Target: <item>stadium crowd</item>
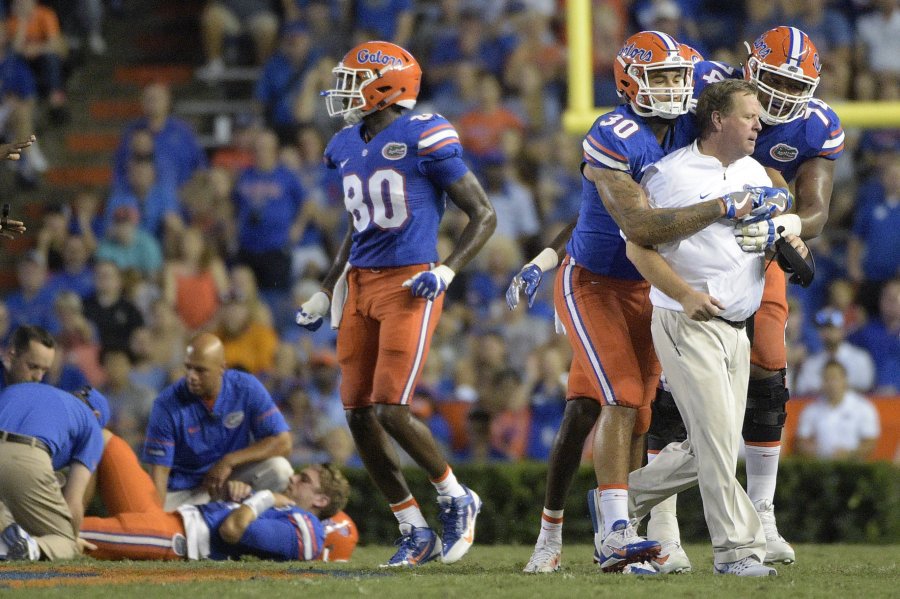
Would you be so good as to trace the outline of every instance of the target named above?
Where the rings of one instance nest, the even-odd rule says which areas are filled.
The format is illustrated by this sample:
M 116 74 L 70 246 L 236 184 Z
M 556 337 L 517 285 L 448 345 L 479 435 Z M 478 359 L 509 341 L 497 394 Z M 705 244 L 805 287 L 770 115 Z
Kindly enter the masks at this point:
M 191 124 L 172 114 L 172 89 L 158 82 L 141 90 L 143 115 L 123 130 L 110 189 L 84 189 L 72 202 L 48 204 L 41 223 L 29 223 L 35 246 L 17 262 L 18 285 L 0 302 L 0 341 L 6 348 L 17 325 L 39 325 L 54 334 L 59 349 L 46 381 L 70 391 L 90 383 L 108 397 L 112 413 L 108 427 L 140 451 L 154 398 L 183 374 L 183 350 L 189 337 L 206 330 L 222 338 L 227 366 L 249 372 L 263 382 L 291 426 L 294 466 L 324 461 L 359 466 L 339 398 L 335 332 L 326 326 L 308 335 L 294 324 L 294 310 L 316 291 L 347 230 L 341 181 L 322 161 L 323 146 L 340 125 L 328 117 L 318 92 L 333 86 L 331 70 L 348 48 L 365 39 L 386 39 L 411 50 L 425 70 L 417 111 L 440 113 L 456 126 L 471 169 L 477 174 L 497 214 L 498 228 L 482 252 L 450 285 L 425 369 L 410 406 L 455 461 L 546 460 L 563 416 L 570 348 L 564 337 L 554 334 L 552 285 L 543 285 L 531 310 L 507 310 L 503 293 L 520 266 L 577 216 L 581 195 L 580 136 L 563 133 L 566 53 L 562 2 L 542 0 L 340 2 L 317 0 L 211 2 L 200 16 L 206 61 L 196 76 L 214 84 L 234 64 L 260 66 L 254 94 L 260 111 L 239 116 L 229 143 L 205 150 Z M 811 288 L 790 287 L 791 314 L 787 329 L 789 380 L 795 395 L 823 396 L 818 411 L 801 420 L 799 450 L 818 455 L 840 455 L 827 440 L 814 440 L 819 429 L 835 435 L 835 422 L 815 425 L 842 394 L 838 365 L 842 365 L 849 394 L 900 395 L 900 131 L 846 128 L 846 156 L 837 163 L 829 221 L 822 235 L 811 241 L 818 273 Z M 594 90 L 597 105 L 617 104 L 612 59 L 628 34 L 645 28 L 666 31 L 711 59 L 738 66 L 746 56 L 742 42 L 785 22 L 805 30 L 820 50 L 823 76 L 816 95 L 828 102 L 899 98 L 900 4 L 897 0 L 715 3 L 692 0 L 594 0 Z M 29 63 L 0 71 L 11 111 L 34 111 L 33 76 L 45 90 L 47 106 L 62 118 L 66 96 L 53 55 L 36 59 L 16 46 L 15 20 L 25 0 L 11 0 L 4 47 L 11 62 L 19 52 Z M 467 222 L 463 212 L 450 207 L 440 227 L 439 252 L 445 258 Z M 33 129 L 33 114 L 5 123 L 7 136 L 23 140 Z M 106 50 L 97 25 L 83 24 L 92 52 Z M 252 42 L 245 53 L 226 52 L 230 39 L 248 34 Z M 33 146 L 21 168 L 41 169 Z

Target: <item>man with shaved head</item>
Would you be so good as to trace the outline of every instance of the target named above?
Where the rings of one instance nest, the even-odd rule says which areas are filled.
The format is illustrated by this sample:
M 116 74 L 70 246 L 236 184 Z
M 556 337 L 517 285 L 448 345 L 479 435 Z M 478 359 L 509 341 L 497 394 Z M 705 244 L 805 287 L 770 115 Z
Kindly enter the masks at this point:
M 209 333 L 202 333 L 192 338 L 186 350 L 184 377 L 162 391 L 152 408 L 142 455 L 142 460 L 150 465 L 150 474 L 166 510 L 172 510 L 182 505 L 209 502 L 210 495 L 219 496 L 230 479 L 248 483 L 255 491 L 283 492 L 293 471 L 286 457 L 291 453 L 292 443 L 287 423 L 264 386 L 250 374 L 226 368 L 223 345 L 219 338 Z

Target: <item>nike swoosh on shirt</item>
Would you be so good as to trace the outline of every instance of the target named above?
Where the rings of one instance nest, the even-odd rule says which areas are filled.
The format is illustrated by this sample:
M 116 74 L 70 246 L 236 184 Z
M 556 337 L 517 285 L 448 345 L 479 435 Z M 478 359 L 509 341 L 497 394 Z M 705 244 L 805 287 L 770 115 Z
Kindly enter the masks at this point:
M 343 169 L 345 165 L 349 162 L 349 159 L 344 159 L 346 160 L 340 161 L 339 166 Z
M 700 199 L 704 199 L 710 195 L 711 195 L 711 192 L 708 193 L 700 195 Z

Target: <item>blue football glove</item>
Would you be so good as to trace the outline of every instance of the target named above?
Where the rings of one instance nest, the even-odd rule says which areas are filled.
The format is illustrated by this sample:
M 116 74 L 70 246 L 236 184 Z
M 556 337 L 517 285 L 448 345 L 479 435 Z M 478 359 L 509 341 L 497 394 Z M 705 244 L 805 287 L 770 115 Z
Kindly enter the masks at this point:
M 448 267 L 443 265 L 439 265 L 431 270 L 420 272 L 405 281 L 401 286 L 410 288 L 411 294 L 416 297 L 422 297 L 429 300 L 434 300 L 444 292 L 452 281 L 455 275 L 454 271 Z
M 743 217 L 750 213 L 754 206 L 753 199 L 753 195 L 750 191 L 746 190 L 733 192 L 720 198 L 725 205 L 725 218 L 730 219 L 738 219 Z
M 752 223 L 770 219 L 786 212 L 792 207 L 794 199 L 792 195 L 788 189 L 763 186 L 752 187 L 746 185 L 745 190 L 753 194 L 753 207 L 749 214 L 740 220 L 745 223 Z
M 528 300 L 528 305 L 530 309 L 533 305 L 537 291 L 542 279 L 543 272 L 536 264 L 529 263 L 514 277 L 506 292 L 506 301 L 510 310 L 514 310 L 517 306 L 519 302 L 520 292 L 524 292 Z
M 316 331 L 321 327 L 324 321 L 323 318 L 328 312 L 330 305 L 330 299 L 326 293 L 319 291 L 312 295 L 309 300 L 302 304 L 295 316 L 295 320 L 296 324 L 310 331 Z

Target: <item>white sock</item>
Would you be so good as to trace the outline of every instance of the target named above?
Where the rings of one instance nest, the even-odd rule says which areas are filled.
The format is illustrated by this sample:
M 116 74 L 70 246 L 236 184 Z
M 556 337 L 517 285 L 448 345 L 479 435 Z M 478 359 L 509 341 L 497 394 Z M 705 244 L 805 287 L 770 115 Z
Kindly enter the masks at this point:
M 437 491 L 438 495 L 454 497 L 461 497 L 465 495 L 466 491 L 458 481 L 448 464 L 447 471 L 438 479 L 432 479 L 431 481 Z
M 421 512 L 419 505 L 413 496 L 411 495 L 401 502 L 394 504 L 390 504 L 391 509 L 397 519 L 399 524 L 409 524 L 414 527 L 419 528 L 429 528 L 428 524 Z
M 561 535 L 563 523 L 563 516 L 564 510 L 551 510 L 545 507 L 542 512 L 541 523 L 541 528 L 538 539 L 538 544 L 550 540 L 557 542 L 561 542 Z
M 754 505 L 764 500 L 774 504 L 774 498 L 781 445 L 772 446 L 754 445 L 746 444 L 747 493 Z
M 600 504 L 604 530 L 603 532 L 604 536 L 610 533 L 614 524 L 618 521 L 623 520 L 628 521 L 628 513 L 627 509 L 628 495 L 627 488 L 620 487 L 600 489 Z

